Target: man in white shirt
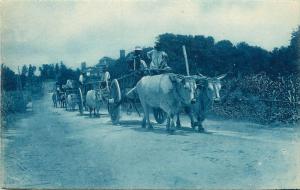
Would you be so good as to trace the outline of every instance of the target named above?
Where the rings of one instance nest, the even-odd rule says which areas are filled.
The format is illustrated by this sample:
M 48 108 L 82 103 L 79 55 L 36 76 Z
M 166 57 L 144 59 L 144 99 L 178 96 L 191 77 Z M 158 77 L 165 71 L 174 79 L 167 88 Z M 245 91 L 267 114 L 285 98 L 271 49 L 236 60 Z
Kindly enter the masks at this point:
M 101 88 L 105 89 L 104 88 L 108 91 L 106 92 L 109 92 L 109 88 L 110 74 L 108 70 L 108 66 L 106 65 L 103 70 L 104 73 L 103 74 L 101 80 L 102 78 L 101 87 Z
M 108 66 L 105 66 L 103 72 L 104 70 L 104 74 L 102 76 L 102 81 L 109 81 L 110 79 L 110 73 L 108 71 Z
M 166 53 L 165 52 L 161 50 L 161 44 L 158 42 L 156 42 L 156 44 L 153 50 L 147 52 L 147 56 L 150 60 L 151 58 L 150 69 L 170 69 L 170 68 L 167 64 L 167 57 L 168 57 Z
M 81 85 L 83 85 L 84 79 L 83 73 L 82 71 L 79 77 L 80 86 Z

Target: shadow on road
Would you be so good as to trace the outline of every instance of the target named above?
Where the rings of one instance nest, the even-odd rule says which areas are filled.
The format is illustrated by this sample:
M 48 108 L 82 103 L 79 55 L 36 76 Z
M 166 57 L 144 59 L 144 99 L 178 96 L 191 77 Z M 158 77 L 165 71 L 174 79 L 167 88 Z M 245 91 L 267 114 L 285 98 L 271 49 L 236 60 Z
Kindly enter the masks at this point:
M 136 131 L 141 132 L 149 132 L 163 134 L 174 135 L 178 135 L 187 136 L 191 133 L 199 133 L 193 129 L 189 127 L 184 127 L 178 128 L 173 132 L 172 133 L 167 131 L 165 127 L 165 125 L 160 125 L 156 123 L 152 123 L 154 127 L 153 129 L 143 128 L 141 126 L 141 120 L 123 120 L 119 122 L 121 128 L 122 127 L 131 128 Z M 204 131 L 205 132 L 201 132 L 198 134 L 213 134 L 212 132 Z
M 95 116 L 93 113 L 90 118 L 90 114 L 89 113 L 85 113 L 81 114 L 79 113 L 75 116 L 80 116 L 85 118 L 88 119 L 97 119 L 105 117 L 108 117 L 108 114 L 104 114 L 98 113 L 100 114 Z
M 129 125 L 135 125 L 141 127 L 141 120 L 122 120 L 118 123 L 123 127 L 132 127 Z

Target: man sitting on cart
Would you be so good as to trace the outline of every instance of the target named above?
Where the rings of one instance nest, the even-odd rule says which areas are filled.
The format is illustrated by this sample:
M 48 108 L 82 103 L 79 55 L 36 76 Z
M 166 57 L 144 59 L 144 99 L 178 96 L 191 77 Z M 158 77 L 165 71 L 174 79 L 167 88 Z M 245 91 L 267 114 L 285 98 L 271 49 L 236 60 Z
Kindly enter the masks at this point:
M 85 80 L 84 73 L 85 72 L 81 72 L 80 76 L 79 77 L 79 81 L 81 87 L 83 85 Z
M 138 46 L 136 46 L 134 51 L 133 60 L 129 62 L 129 67 L 131 71 L 145 71 L 143 70 L 147 69 L 147 65 L 144 60 L 141 59 L 142 48 Z
M 108 65 L 105 65 L 104 70 L 103 68 L 103 73 L 101 77 L 101 88 L 104 88 L 102 89 L 106 88 L 106 90 L 109 90 L 109 88 L 110 74 L 108 70 Z
M 109 81 L 110 79 L 110 74 L 108 70 L 108 66 L 106 64 L 103 70 L 102 81 Z
M 168 66 L 167 61 L 168 56 L 167 55 L 164 51 L 162 51 L 161 43 L 160 42 L 156 42 L 156 43 L 153 50 L 147 52 L 147 56 L 150 60 L 151 58 L 150 69 L 151 70 L 170 70 L 172 69 Z
M 55 87 L 56 94 L 60 94 L 59 93 L 61 90 L 61 86 L 57 81 Z

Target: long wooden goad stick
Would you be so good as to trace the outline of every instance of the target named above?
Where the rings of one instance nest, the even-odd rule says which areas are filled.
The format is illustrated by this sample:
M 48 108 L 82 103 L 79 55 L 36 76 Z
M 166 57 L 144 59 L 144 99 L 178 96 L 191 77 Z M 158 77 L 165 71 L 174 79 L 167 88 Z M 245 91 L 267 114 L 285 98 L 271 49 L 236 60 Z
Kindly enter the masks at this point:
M 189 65 L 188 61 L 187 56 L 185 45 L 182 46 L 183 50 L 183 53 L 184 55 L 186 68 L 187 76 L 190 76 L 189 69 Z

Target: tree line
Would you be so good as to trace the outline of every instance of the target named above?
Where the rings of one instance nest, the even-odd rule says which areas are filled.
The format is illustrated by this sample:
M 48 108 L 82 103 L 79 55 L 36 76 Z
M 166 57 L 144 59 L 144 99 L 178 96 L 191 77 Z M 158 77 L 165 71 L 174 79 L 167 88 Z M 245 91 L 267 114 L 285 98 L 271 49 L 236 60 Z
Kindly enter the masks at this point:
M 297 70 L 300 63 L 298 58 L 299 54 L 299 27 L 298 30 L 292 33 L 290 45 L 286 47 L 275 48 L 270 52 L 258 46 L 252 46 L 244 42 L 238 43 L 237 45 L 233 45 L 229 40 L 224 40 L 217 42 L 215 42 L 213 37 L 176 35 L 172 34 L 161 34 L 158 38 L 169 57 L 170 66 L 179 72 L 185 72 L 184 60 L 182 54 L 182 45 L 186 46 L 191 71 L 195 74 L 198 72 L 212 76 L 229 71 L 229 70 L 234 69 L 234 74 L 239 75 L 246 75 L 257 74 L 263 72 L 270 76 L 287 75 L 298 72 Z
M 74 80 L 78 80 L 80 74 L 80 70 L 78 67 L 76 70 L 69 68 L 61 61 L 60 63 L 50 64 L 44 64 L 40 67 L 39 68 L 40 74 L 40 78 L 43 80 L 51 79 L 55 80 L 58 84 L 65 84 L 68 79 Z
M 55 80 L 59 84 L 65 84 L 68 79 L 77 80 L 80 74 L 80 70 L 78 69 L 74 70 L 68 67 L 62 62 L 58 63 L 52 64 L 44 64 L 38 68 L 32 65 L 23 65 L 21 69 L 20 73 L 16 73 L 7 66 L 5 64 L 1 64 L 1 90 L 9 91 L 22 90 L 26 89 L 29 86 L 33 85 L 38 82 L 41 82 L 47 80 Z M 41 74 L 37 75 L 37 68 L 40 73 Z

